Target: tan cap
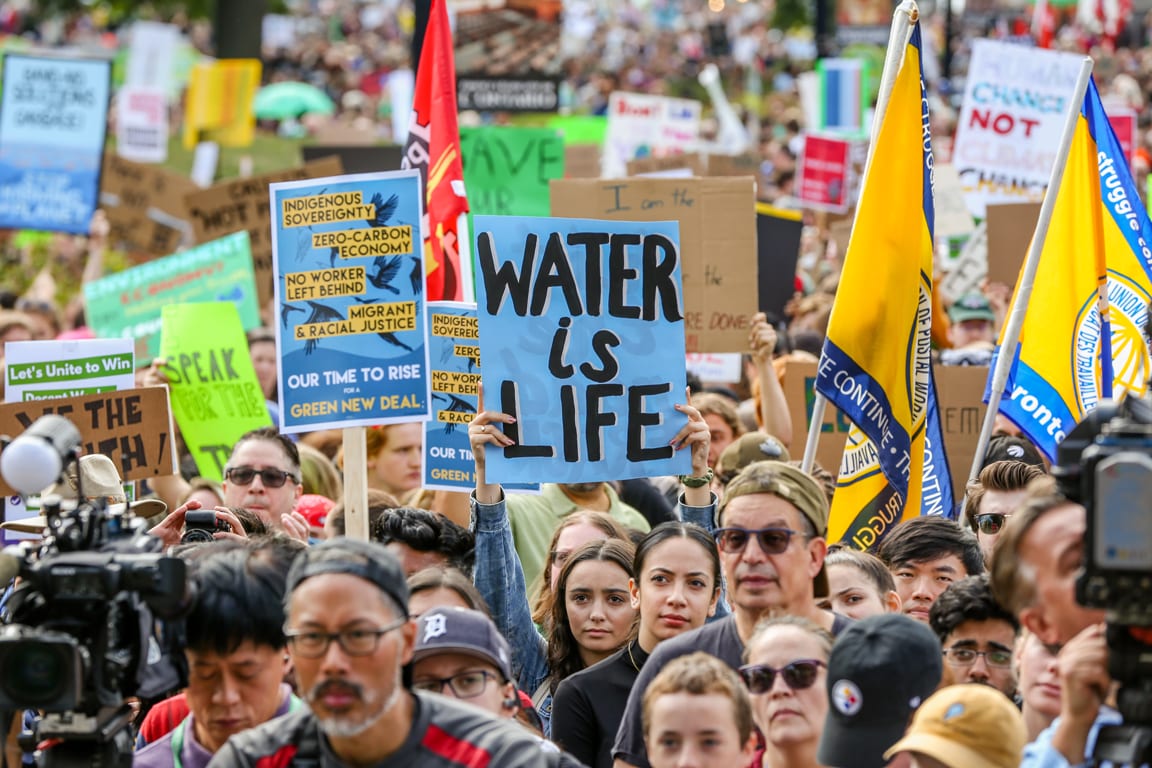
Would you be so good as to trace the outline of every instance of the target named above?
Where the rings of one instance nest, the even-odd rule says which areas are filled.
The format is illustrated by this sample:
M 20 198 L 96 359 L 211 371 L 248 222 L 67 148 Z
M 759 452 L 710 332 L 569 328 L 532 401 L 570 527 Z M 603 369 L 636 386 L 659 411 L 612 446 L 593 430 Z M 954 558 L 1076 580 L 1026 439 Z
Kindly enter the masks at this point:
M 748 465 L 727 485 L 717 511 L 718 520 L 722 519 L 724 509 L 731 500 L 744 495 L 770 493 L 791 503 L 811 522 L 818 536 L 823 537 L 827 534 L 830 511 L 826 495 L 814 479 L 797 468 L 779 461 L 759 461 Z M 823 565 L 814 579 L 814 596 L 819 597 L 827 596 L 829 590 L 826 569 Z
M 901 752 L 919 752 L 955 768 L 1016 768 L 1020 765 L 1027 740 L 1026 729 L 1021 715 L 1011 701 L 997 689 L 981 684 L 962 684 L 944 687 L 927 699 L 915 713 L 906 735 L 884 754 L 886 760 Z
M 167 504 L 157 499 L 146 499 L 127 503 L 119 473 L 111 459 L 101 454 L 93 454 L 79 457 L 79 471 L 83 473 L 83 483 L 78 482 L 75 464 L 71 465 L 64 479 L 41 492 L 41 497 L 55 495 L 66 501 L 78 501 L 78 488 L 81 484 L 87 501 L 101 499 L 111 504 L 127 504 L 128 509 L 137 516 L 148 518 L 166 512 Z M 24 533 L 41 534 L 47 526 L 47 518 L 41 516 L 0 523 L 0 528 Z
M 727 446 L 721 454 L 714 469 L 717 476 L 724 480 L 730 481 L 733 477 L 751 463 L 758 461 L 772 460 L 784 462 L 790 461 L 791 457 L 787 449 L 779 439 L 764 432 L 757 431 L 743 434 Z

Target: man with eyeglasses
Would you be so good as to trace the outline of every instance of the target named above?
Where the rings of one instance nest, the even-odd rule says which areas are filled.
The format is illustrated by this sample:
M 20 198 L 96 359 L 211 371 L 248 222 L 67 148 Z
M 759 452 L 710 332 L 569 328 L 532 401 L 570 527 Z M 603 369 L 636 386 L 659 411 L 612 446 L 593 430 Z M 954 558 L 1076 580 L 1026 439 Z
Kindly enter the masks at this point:
M 982 469 L 976 481 L 969 484 L 964 503 L 964 518 L 975 533 L 986 564 L 990 562 L 995 543 L 1006 522 L 1025 498 L 1028 484 L 1034 479 L 1045 476 L 1043 470 L 1024 461 L 1003 460 L 990 463 Z
M 407 615 L 408 589 L 399 561 L 380 544 L 337 537 L 299 553 L 288 576 L 287 620 L 285 631 L 299 689 L 308 707 L 232 738 L 214 758 L 210 767 L 320 765 L 330 768 L 379 764 L 447 768 L 459 766 L 569 766 L 577 764 L 550 744 L 513 725 L 472 707 L 408 687 L 404 668 L 411 662 L 418 627 Z
M 929 624 L 940 640 L 944 657 L 943 684 L 976 683 L 993 687 L 1010 698 L 1014 696 L 1017 682 L 1013 667 L 1013 653 L 1020 626 L 1015 616 L 997 603 L 991 591 L 987 575 L 965 578 L 951 585 L 932 605 Z
M 417 690 L 446 695 L 469 703 L 502 718 L 515 718 L 520 708 L 520 699 L 513 680 L 511 653 L 508 645 L 489 617 L 477 611 L 453 606 L 437 608 L 423 614 L 419 620 L 412 663 L 413 687 Z
M 643 694 L 649 683 L 671 660 L 700 649 L 720 658 L 734 670 L 741 668 L 744 648 L 758 622 L 769 615 L 791 615 L 807 618 L 836 635 L 851 623 L 848 619 L 817 608 L 815 599 L 828 594 L 827 576 L 823 566 L 829 510 L 827 499 L 815 480 L 797 468 L 777 461 L 761 461 L 748 465 L 728 485 L 717 512 L 719 527 L 714 531 L 733 615 L 661 643 L 646 662 L 631 692 L 613 750 L 616 766 L 648 767 L 641 720 Z

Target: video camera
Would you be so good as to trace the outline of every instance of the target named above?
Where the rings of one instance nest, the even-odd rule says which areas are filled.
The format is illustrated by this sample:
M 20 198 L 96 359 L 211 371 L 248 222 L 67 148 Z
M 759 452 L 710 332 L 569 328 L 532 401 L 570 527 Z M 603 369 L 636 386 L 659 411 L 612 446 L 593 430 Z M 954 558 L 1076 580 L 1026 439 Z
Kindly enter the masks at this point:
M 40 765 L 132 765 L 133 742 L 131 697 L 153 698 L 183 686 L 186 681 L 178 619 L 190 601 L 184 561 L 163 555 L 163 542 L 143 531 L 144 522 L 129 515 L 126 505 L 110 505 L 104 500 L 86 501 L 81 481 L 74 508 L 66 508 L 57 496 L 41 500 L 47 527 L 42 543 L 7 548 L 0 556 L 0 580 L 21 576 L 5 607 L 6 624 L 0 631 L 0 710 L 18 714 L 27 708 L 40 713 L 29 742 L 34 745 L 50 739 L 54 745 L 39 754 Z M 47 442 L 61 448 L 57 474 L 77 459 L 79 432 L 64 418 L 46 415 L 0 453 L 0 467 L 8 484 L 26 494 L 28 484 L 42 482 L 18 477 L 19 459 L 9 455 L 26 435 L 35 440 L 40 432 L 53 432 Z
M 1086 607 L 1106 610 L 1110 676 L 1121 684 L 1117 701 L 1124 725 L 1101 728 L 1094 754 L 1097 761 L 1108 760 L 1118 765 L 1142 765 L 1152 762 L 1152 399 L 1128 397 L 1119 405 L 1106 400 L 1070 432 L 1057 449 L 1057 462 L 1052 471 L 1062 495 L 1087 508 L 1084 569 L 1076 584 L 1076 600 Z

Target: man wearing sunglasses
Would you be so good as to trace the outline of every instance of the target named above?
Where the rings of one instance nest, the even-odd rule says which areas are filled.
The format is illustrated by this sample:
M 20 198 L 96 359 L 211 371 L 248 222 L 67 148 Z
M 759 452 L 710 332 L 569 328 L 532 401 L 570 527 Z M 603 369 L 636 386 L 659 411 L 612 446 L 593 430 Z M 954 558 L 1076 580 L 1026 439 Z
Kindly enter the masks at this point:
M 815 599 L 828 594 L 827 576 L 823 565 L 829 509 L 827 498 L 814 479 L 791 465 L 774 461 L 761 461 L 749 465 L 729 483 L 717 511 L 719 527 L 714 531 L 733 615 L 661 643 L 645 664 L 631 692 L 613 750 L 616 766 L 648 767 L 641 721 L 641 705 L 646 687 L 669 661 L 700 649 L 722 659 L 735 671 L 741 667 L 744 648 L 758 622 L 769 615 L 791 615 L 807 618 L 835 635 L 850 624 L 849 620 L 817 608 Z
M 944 657 L 943 684 L 976 683 L 993 687 L 1010 698 L 1014 696 L 1017 682 L 1013 666 L 1013 653 L 1020 626 L 1015 616 L 995 601 L 986 575 L 969 577 L 953 584 L 940 595 L 930 610 L 930 626 L 940 640 Z
M 976 535 L 986 564 L 990 562 L 994 545 L 1006 522 L 1025 498 L 1027 486 L 1032 480 L 1044 476 L 1044 472 L 1037 467 L 1022 461 L 1004 460 L 990 463 L 982 469 L 976 481 L 969 484 L 964 504 L 964 518 Z
M 238 440 L 225 467 L 223 485 L 224 505 L 241 507 L 251 511 L 259 517 L 273 530 L 280 530 L 307 541 L 308 524 L 306 518 L 294 512 L 296 503 L 302 494 L 299 454 L 295 444 L 272 427 L 249 431 Z
M 334 768 L 383 764 L 443 768 L 482 765 L 543 767 L 576 765 L 568 756 L 518 726 L 467 705 L 410 688 L 405 669 L 412 659 L 418 626 L 407 615 L 409 592 L 399 561 L 381 544 L 337 537 L 300 552 L 288 574 L 286 637 L 300 692 L 309 706 L 232 738 L 214 758 L 210 767 L 316 765 Z

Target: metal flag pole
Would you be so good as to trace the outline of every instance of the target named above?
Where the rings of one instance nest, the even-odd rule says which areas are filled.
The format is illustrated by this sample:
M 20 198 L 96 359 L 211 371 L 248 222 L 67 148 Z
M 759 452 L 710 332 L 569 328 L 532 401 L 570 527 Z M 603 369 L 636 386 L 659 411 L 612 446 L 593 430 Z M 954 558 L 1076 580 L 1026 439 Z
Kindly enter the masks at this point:
M 1085 56 L 1078 75 L 1070 111 L 1066 117 L 1056 160 L 1053 166 L 1037 224 L 1020 277 L 1020 283 L 1013 300 L 993 372 L 987 409 L 969 475 L 969 482 L 976 479 L 980 471 L 1010 370 L 1015 359 L 1015 351 L 1023 324 L 1051 219 L 1062 182 L 1069 153 L 1093 68 L 1093 60 Z

